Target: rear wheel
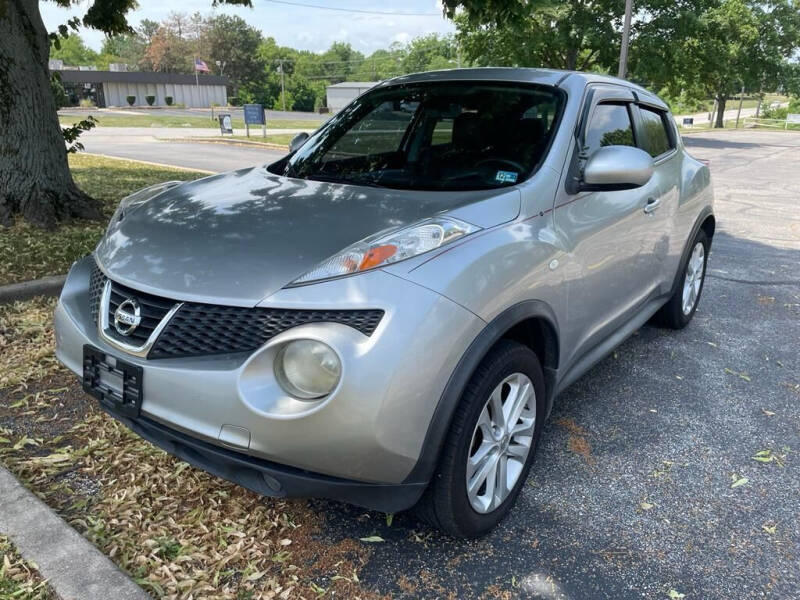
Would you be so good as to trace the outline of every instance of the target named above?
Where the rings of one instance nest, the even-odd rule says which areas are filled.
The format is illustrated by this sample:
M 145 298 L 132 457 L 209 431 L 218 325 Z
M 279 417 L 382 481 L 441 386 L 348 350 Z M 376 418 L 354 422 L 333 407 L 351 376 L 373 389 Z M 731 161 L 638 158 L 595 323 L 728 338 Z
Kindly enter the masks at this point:
M 701 228 L 693 241 L 690 252 L 682 265 L 682 277 L 671 298 L 660 310 L 656 319 L 659 324 L 672 329 L 682 329 L 691 321 L 696 311 L 703 288 L 710 242 L 705 232 Z
M 485 357 L 465 389 L 446 439 L 436 473 L 417 508 L 418 515 L 435 527 L 457 537 L 475 537 L 488 533 L 509 511 L 521 490 L 531 466 L 542 425 L 545 393 L 541 367 L 535 353 L 519 343 L 503 340 Z

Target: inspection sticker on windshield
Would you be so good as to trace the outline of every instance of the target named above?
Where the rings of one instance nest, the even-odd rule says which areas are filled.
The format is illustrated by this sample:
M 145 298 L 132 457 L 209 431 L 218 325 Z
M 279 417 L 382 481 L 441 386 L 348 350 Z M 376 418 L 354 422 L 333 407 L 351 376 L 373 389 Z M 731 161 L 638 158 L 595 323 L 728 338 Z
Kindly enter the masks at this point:
M 500 170 L 498 170 L 496 174 L 495 181 L 503 183 L 514 183 L 517 181 L 518 175 L 516 172 Z

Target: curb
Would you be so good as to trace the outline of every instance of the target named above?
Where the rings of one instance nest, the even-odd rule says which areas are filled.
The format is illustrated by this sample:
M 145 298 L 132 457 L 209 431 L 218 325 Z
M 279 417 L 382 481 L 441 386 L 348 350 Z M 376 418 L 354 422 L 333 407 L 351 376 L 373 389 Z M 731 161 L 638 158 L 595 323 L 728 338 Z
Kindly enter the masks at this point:
M 289 146 L 275 143 L 244 140 L 218 138 L 220 139 L 197 137 L 175 138 L 162 138 L 156 137 L 157 141 L 170 142 L 181 142 L 221 144 L 234 145 L 239 145 L 259 147 L 276 150 L 289 151 Z
M 9 303 L 22 300 L 27 300 L 37 296 L 55 296 L 59 294 L 65 282 L 66 275 L 58 275 L 45 277 L 40 279 L 13 284 L 0 286 L 0 304 Z
M 3 500 L 0 504 L 0 531 L 9 537 L 20 554 L 27 560 L 36 564 L 40 572 L 62 600 L 150 600 L 149 596 L 111 561 L 94 546 L 63 521 L 60 517 L 17 481 L 4 467 L 0 466 L 0 487 L 3 491 Z

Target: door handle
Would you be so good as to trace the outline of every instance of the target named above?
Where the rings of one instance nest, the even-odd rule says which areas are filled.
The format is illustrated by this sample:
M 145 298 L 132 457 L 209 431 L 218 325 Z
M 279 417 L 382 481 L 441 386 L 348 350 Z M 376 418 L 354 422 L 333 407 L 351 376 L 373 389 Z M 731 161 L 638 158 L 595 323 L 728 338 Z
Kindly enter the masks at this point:
M 646 214 L 649 214 L 653 212 L 660 206 L 661 202 L 658 198 L 651 197 L 647 199 L 646 204 L 643 209 Z

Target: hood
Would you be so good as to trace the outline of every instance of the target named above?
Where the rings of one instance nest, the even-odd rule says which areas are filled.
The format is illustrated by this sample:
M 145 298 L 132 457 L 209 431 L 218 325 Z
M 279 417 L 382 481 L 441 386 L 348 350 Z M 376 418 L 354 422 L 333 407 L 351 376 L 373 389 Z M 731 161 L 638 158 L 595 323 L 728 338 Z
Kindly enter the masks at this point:
M 189 182 L 169 189 L 147 201 L 127 209 L 119 222 L 112 224 L 94 253 L 101 267 L 111 279 L 143 291 L 180 300 L 251 306 L 293 281 L 336 252 L 376 232 L 406 225 L 447 211 L 483 228 L 513 219 L 519 214 L 520 192 L 514 189 L 450 192 L 407 191 L 346 185 L 288 178 L 269 173 L 264 167 L 255 167 Z

